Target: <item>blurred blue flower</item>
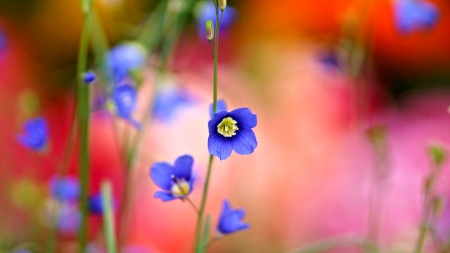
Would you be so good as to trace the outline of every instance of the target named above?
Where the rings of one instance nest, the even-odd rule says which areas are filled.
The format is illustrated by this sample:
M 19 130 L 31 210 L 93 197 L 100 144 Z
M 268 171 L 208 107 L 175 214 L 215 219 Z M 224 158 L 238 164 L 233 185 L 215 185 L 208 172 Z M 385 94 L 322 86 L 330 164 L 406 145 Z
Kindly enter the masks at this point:
M 97 215 L 102 215 L 103 213 L 102 195 L 98 192 L 89 196 L 88 203 L 89 209 L 91 213 Z M 116 205 L 116 203 L 114 199 L 112 199 L 112 208 L 114 209 Z
M 187 197 L 190 192 L 192 191 L 194 178 L 192 176 L 192 172 L 193 160 L 192 156 L 188 155 L 183 155 L 176 159 L 173 167 L 165 162 L 158 162 L 153 164 L 150 170 L 150 175 L 155 184 L 164 191 L 157 191 L 154 196 L 156 198 L 161 198 L 162 201 L 169 201 L 178 198 L 182 199 Z
M 77 201 L 80 195 L 80 186 L 79 181 L 76 177 L 72 176 L 68 176 L 64 177 L 55 176 L 51 179 L 50 184 L 50 190 L 51 196 L 57 199 L 62 202 L 67 201 Z
M 137 128 L 140 128 L 140 124 L 136 120 L 132 118 L 132 114 L 135 109 L 137 105 L 137 92 L 134 86 L 126 84 L 127 85 L 122 85 L 115 88 L 112 93 L 112 98 L 114 103 L 115 113 L 120 117 L 128 121 L 132 124 Z
M 96 78 L 96 76 L 94 72 L 90 71 L 85 73 L 84 72 L 83 79 L 84 83 L 89 84 L 91 84 Z
M 4 51 L 6 49 L 7 45 L 7 38 L 3 31 L 0 31 L 0 53 Z
M 437 7 L 433 4 L 424 0 L 397 0 L 394 4 L 394 17 L 396 25 L 400 32 L 405 33 L 411 33 L 411 32 L 423 29 L 428 29 L 432 28 L 436 24 L 439 17 L 439 11 Z
M 244 155 L 251 154 L 257 146 L 257 142 L 256 137 L 252 129 L 257 125 L 257 116 L 251 112 L 249 108 L 240 108 L 230 112 L 224 111 L 216 113 L 208 123 L 209 132 L 208 143 L 208 149 L 211 154 L 218 157 L 222 160 L 227 159 L 231 154 L 232 150 L 239 154 Z
M 225 101 L 221 99 L 219 100 L 217 100 L 216 107 L 216 113 L 223 111 L 227 111 L 227 106 Z M 209 108 L 210 118 L 211 119 L 212 119 L 215 113 L 213 111 L 213 104 L 211 104 Z
M 245 230 L 250 228 L 249 224 L 241 221 L 244 217 L 246 212 L 242 209 L 237 209 L 233 210 L 228 200 L 224 200 L 223 203 L 222 210 L 219 219 L 217 227 L 217 230 L 220 234 L 225 235 L 231 234 L 240 230 Z
M 75 234 L 78 230 L 81 220 L 81 213 L 76 205 L 72 203 L 67 202 L 63 202 L 59 209 L 57 210 L 56 217 L 56 227 L 59 232 L 65 234 Z
M 27 147 L 36 151 L 42 151 L 47 146 L 48 140 L 48 128 L 46 120 L 42 117 L 35 118 L 25 121 L 23 128 L 24 132 L 25 133 L 17 135 L 17 139 L 23 146 Z
M 130 77 L 132 71 L 138 70 L 144 67 L 146 59 L 146 52 L 145 48 L 140 45 L 136 43 L 125 43 L 117 46 L 111 49 L 107 55 L 106 59 L 106 63 L 107 69 L 111 79 L 114 83 L 116 85 Z
M 170 121 L 174 116 L 179 108 L 189 104 L 193 103 L 193 100 L 186 91 L 180 89 L 175 87 L 168 87 L 166 86 L 161 89 L 157 91 L 153 105 L 153 116 L 157 119 L 166 122 Z
M 206 2 L 201 2 L 197 4 L 196 9 L 196 13 L 198 30 L 200 34 L 203 38 L 206 38 L 206 31 L 205 24 L 207 20 L 212 20 L 215 28 L 216 17 L 215 6 L 211 0 Z M 220 31 L 225 31 L 229 29 L 235 21 L 237 17 L 237 12 L 234 8 L 227 5 L 227 6 L 223 13 L 223 17 L 222 22 L 220 27 Z M 221 12 L 219 9 L 219 20 L 220 22 Z

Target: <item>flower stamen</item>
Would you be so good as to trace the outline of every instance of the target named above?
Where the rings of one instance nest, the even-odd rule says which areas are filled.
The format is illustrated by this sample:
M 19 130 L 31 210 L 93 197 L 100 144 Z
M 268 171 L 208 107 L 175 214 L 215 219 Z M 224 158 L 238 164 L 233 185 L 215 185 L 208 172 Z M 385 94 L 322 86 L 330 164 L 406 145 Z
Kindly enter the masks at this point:
M 182 179 L 176 178 L 172 175 L 173 183 L 171 190 L 172 195 L 176 197 L 183 197 L 187 195 L 188 194 L 190 190 L 190 186 L 188 182 L 185 179 L 181 178 Z
M 222 119 L 222 122 L 217 125 L 217 129 L 218 133 L 219 133 L 225 137 L 231 137 L 235 135 L 236 135 L 236 131 L 240 129 L 236 126 L 237 122 L 230 117 L 229 117 Z

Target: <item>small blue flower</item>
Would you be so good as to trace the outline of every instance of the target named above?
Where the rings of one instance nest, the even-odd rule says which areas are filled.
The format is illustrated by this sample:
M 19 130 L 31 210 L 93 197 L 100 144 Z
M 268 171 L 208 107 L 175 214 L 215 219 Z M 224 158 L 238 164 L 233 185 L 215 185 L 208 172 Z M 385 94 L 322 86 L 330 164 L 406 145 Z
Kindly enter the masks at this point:
M 394 5 L 394 16 L 396 25 L 399 30 L 404 33 L 408 33 L 419 30 L 424 29 L 429 29 L 433 27 L 437 22 L 439 15 L 439 11 L 437 7 L 433 4 L 429 2 L 422 0 L 397 0 Z
M 168 87 L 166 86 L 159 90 L 156 95 L 153 106 L 153 114 L 156 119 L 166 122 L 170 121 L 176 113 L 177 109 L 186 105 L 190 105 L 194 100 L 183 90 L 179 89 L 175 87 Z
M 215 26 L 216 17 L 215 6 L 211 0 L 207 2 L 200 2 L 196 7 L 197 24 L 200 35 L 204 38 L 206 38 L 206 31 L 205 24 L 207 20 L 211 20 Z M 220 27 L 220 31 L 225 31 L 229 29 L 237 18 L 237 12 L 234 8 L 227 5 L 227 6 L 223 13 L 223 17 L 222 22 Z M 220 22 L 221 12 L 219 9 L 219 20 Z
M 257 116 L 251 112 L 249 108 L 240 108 L 229 112 L 225 111 L 217 112 L 208 123 L 209 132 L 208 143 L 208 149 L 211 154 L 218 157 L 222 160 L 227 159 L 231 154 L 232 150 L 239 154 L 244 155 L 251 154 L 257 146 L 257 142 L 256 137 L 252 129 L 257 125 Z
M 42 117 L 38 117 L 33 119 L 27 120 L 24 124 L 24 134 L 19 134 L 16 139 L 23 145 L 27 147 L 36 151 L 41 151 L 47 146 L 48 140 L 48 128 L 46 120 Z
M 217 231 L 222 235 L 226 235 L 231 234 L 240 230 L 245 230 L 250 228 L 249 224 L 241 221 L 244 217 L 246 212 L 242 209 L 237 209 L 233 210 L 228 200 L 224 200 L 223 203 L 222 209 L 218 223 L 217 227 Z
M 160 162 L 153 164 L 150 170 L 150 175 L 155 184 L 164 191 L 157 191 L 154 196 L 156 198 L 161 198 L 162 201 L 168 201 L 179 198 L 184 199 L 189 195 L 193 188 L 193 183 L 194 179 L 192 175 L 193 158 L 189 155 L 184 155 L 179 157 L 175 160 L 174 167 L 165 162 Z
M 85 73 L 84 72 L 83 79 L 84 83 L 89 84 L 91 84 L 96 78 L 96 76 L 94 72 L 90 71 Z
M 132 114 L 135 109 L 137 105 L 137 93 L 136 89 L 132 86 L 127 84 L 128 85 L 122 85 L 115 88 L 112 93 L 112 97 L 114 104 L 115 111 L 118 116 L 128 121 L 133 124 L 136 128 L 140 128 L 140 124 L 136 120 L 132 118 Z
M 140 45 L 136 43 L 125 43 L 117 46 L 111 49 L 106 58 L 106 64 L 110 77 L 114 83 L 116 85 L 130 77 L 132 71 L 140 69 L 144 67 L 146 59 L 146 50 Z
M 89 197 L 88 202 L 89 209 L 91 213 L 97 215 L 101 215 L 103 214 L 103 210 L 102 197 L 100 193 L 95 193 Z M 116 203 L 114 199 L 112 201 L 112 208 L 114 209 L 116 205 Z
M 227 106 L 225 101 L 221 99 L 219 100 L 217 100 L 216 107 L 216 113 L 223 111 L 227 111 Z M 215 113 L 213 111 L 213 104 L 211 104 L 209 108 L 210 118 L 212 119 Z
M 70 176 L 63 177 L 55 176 L 51 179 L 50 184 L 50 190 L 51 196 L 55 197 L 57 199 L 62 202 L 67 201 L 77 201 L 80 195 L 80 186 L 79 181 L 76 177 Z
M 77 206 L 78 205 L 72 204 L 74 203 L 63 202 L 59 209 L 57 210 L 56 215 L 56 227 L 59 232 L 65 234 L 69 234 L 71 235 L 76 233 L 77 232 L 81 222 L 81 213 Z

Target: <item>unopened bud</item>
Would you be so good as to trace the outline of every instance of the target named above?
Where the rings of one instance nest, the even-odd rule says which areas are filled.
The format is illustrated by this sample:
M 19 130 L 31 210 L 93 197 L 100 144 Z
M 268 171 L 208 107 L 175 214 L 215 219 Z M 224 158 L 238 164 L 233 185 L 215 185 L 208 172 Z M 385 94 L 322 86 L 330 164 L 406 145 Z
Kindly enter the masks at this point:
M 428 176 L 425 178 L 424 185 L 424 191 L 425 193 L 429 193 L 433 184 L 433 180 L 434 181 L 432 176 Z
M 442 165 L 442 164 L 445 160 L 446 156 L 446 152 L 444 148 L 442 146 L 435 144 L 433 145 L 431 145 L 428 149 L 430 157 L 431 158 L 433 163 L 438 167 Z
M 226 7 L 227 1 L 225 0 L 218 0 L 218 4 L 221 11 L 224 11 Z
M 442 213 L 445 205 L 445 199 L 442 197 L 436 196 L 432 198 L 431 207 L 432 212 L 435 217 L 439 217 Z
M 206 31 L 206 36 L 209 41 L 211 41 L 214 37 L 214 25 L 212 21 L 213 20 L 207 20 L 205 25 Z

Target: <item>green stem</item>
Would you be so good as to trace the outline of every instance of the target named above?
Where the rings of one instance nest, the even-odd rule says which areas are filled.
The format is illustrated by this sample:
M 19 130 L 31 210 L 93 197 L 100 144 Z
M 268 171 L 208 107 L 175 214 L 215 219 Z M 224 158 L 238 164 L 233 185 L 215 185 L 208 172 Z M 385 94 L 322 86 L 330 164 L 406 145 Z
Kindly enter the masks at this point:
M 108 181 L 103 181 L 101 185 L 101 196 L 103 212 L 103 216 L 104 230 L 107 249 L 107 253 L 117 253 L 117 247 L 115 237 L 115 230 L 113 218 L 112 201 L 112 194 L 111 183 Z
M 366 252 L 376 252 L 374 246 L 369 242 L 363 239 L 354 237 L 355 236 L 348 235 L 344 236 L 339 236 L 325 239 L 304 247 L 299 248 L 288 252 L 289 253 L 313 253 L 326 252 L 334 249 L 346 247 L 360 247 L 366 250 Z
M 78 86 L 77 91 L 77 114 L 81 140 L 79 149 L 79 175 L 81 182 L 81 196 L 80 201 L 82 217 L 81 224 L 78 235 L 79 249 L 80 253 L 84 253 L 87 243 L 87 234 L 88 230 L 87 226 L 88 204 L 89 163 L 89 148 L 88 150 L 89 118 L 90 109 L 89 102 L 89 87 L 82 81 L 82 74 L 86 71 L 87 65 L 88 49 L 92 18 L 91 12 L 92 8 L 92 1 L 86 0 L 82 4 L 83 8 L 84 24 L 81 36 L 79 52 L 78 56 L 77 73 Z

